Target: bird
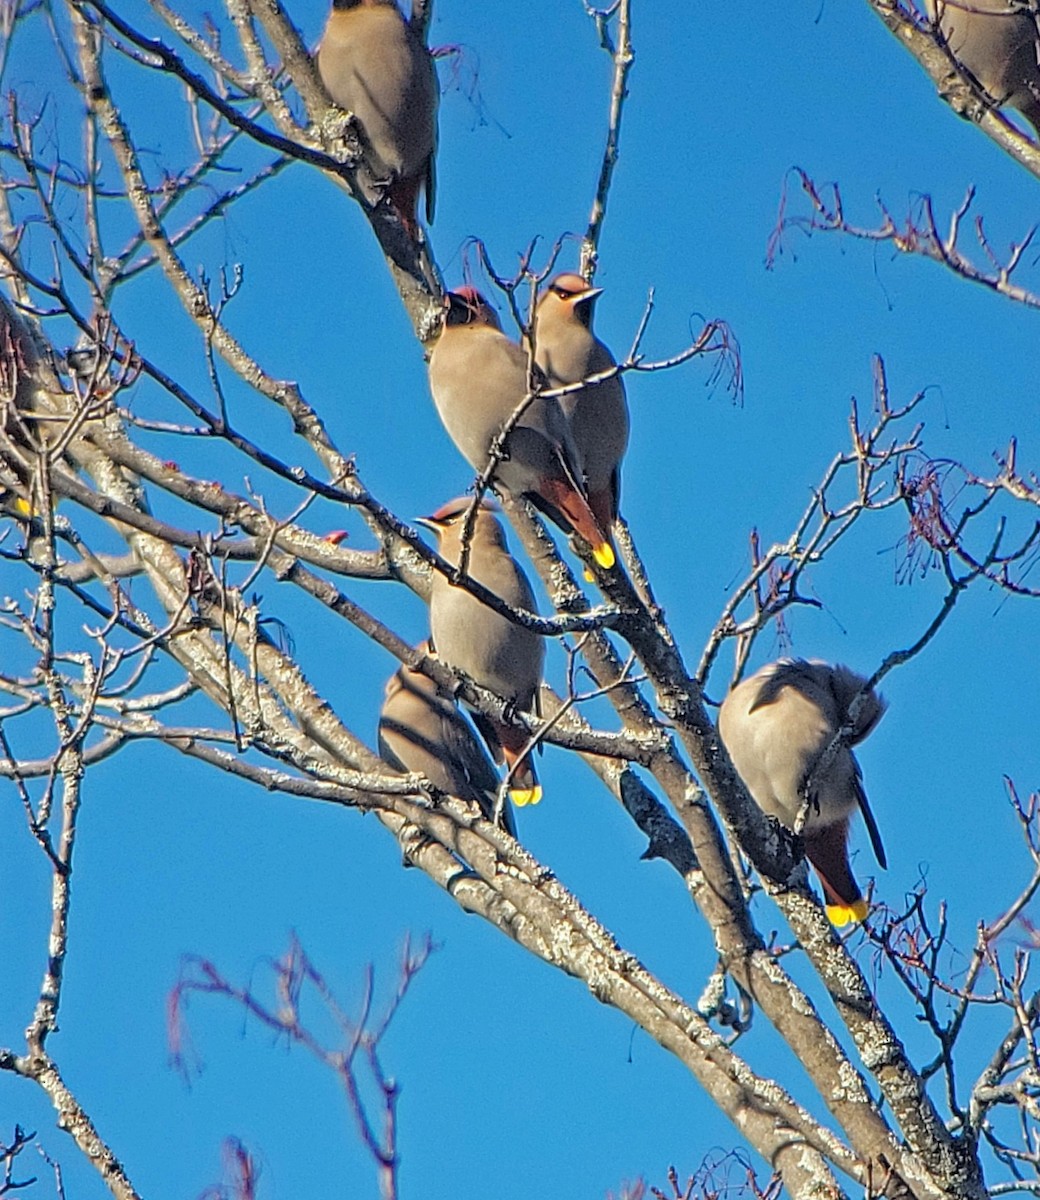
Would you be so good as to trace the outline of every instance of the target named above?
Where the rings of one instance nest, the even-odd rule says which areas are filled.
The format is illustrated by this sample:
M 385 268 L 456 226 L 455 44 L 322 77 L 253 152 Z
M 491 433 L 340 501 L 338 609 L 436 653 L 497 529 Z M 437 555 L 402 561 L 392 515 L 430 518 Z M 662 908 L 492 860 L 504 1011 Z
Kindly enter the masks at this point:
M 421 773 L 440 791 L 476 805 L 486 819 L 494 821 L 499 787 L 498 775 L 484 748 L 447 690 L 421 671 L 402 665 L 387 682 L 378 728 L 378 744 L 381 757 L 397 770 Z M 514 838 L 517 834 L 511 807 L 506 801 L 501 810 L 501 824 Z M 428 643 L 421 643 L 415 650 L 421 654 L 428 653 Z
M 425 190 L 426 220 L 432 224 L 435 198 L 434 175 L 439 94 L 435 68 L 429 50 L 393 0 L 335 0 L 317 52 L 318 73 L 333 102 L 356 116 L 364 156 L 380 192 L 384 192 L 412 238 L 417 237 L 417 204 L 420 190 Z
M 848 722 L 851 703 L 866 688 L 867 680 L 846 667 L 814 660 L 782 659 L 765 666 L 733 687 L 721 705 L 717 729 L 735 768 L 758 806 L 791 830 L 806 802 L 805 786 L 809 785 L 807 817 L 802 832 L 806 855 L 823 883 L 827 915 L 837 927 L 865 920 L 869 908 L 851 872 L 847 849 L 849 818 L 857 806 L 862 812 L 879 865 L 888 867 L 883 845 L 863 788 L 860 769 L 851 749 L 869 735 L 885 712 L 886 702 L 872 689 L 868 689 L 848 737 L 817 776 L 816 765 L 840 729 Z
M 1005 0 L 925 0 L 929 20 L 937 23 L 950 51 L 964 69 L 972 76 L 998 107 L 1008 105 L 1023 113 L 1040 137 L 1040 31 L 1036 14 L 1029 6 Z
M 446 664 L 460 670 L 475 683 L 495 693 L 520 711 L 535 708 L 543 672 L 545 646 L 542 637 L 489 608 L 464 588 L 453 584 L 438 570 L 433 575 L 429 607 L 431 640 L 435 654 Z M 471 533 L 466 574 L 514 608 L 535 612 L 535 598 L 526 575 L 507 550 L 504 532 L 490 504 L 485 499 L 476 510 Z M 510 796 L 517 806 L 539 803 L 543 793 L 530 754 L 523 754 L 529 737 L 524 729 L 474 713 L 474 721 L 497 761 L 506 763 L 510 773 Z M 474 501 L 462 496 L 443 505 L 431 515 L 417 521 L 437 535 L 439 553 L 451 566 L 459 566 L 466 513 Z
M 507 337 L 486 298 L 471 287 L 447 293 L 442 327 L 434 342 L 429 361 L 429 381 L 438 415 L 457 448 L 478 473 L 489 465 L 492 445 L 507 421 L 530 392 L 528 352 Z M 603 569 L 614 567 L 615 557 L 608 529 L 599 522 L 589 504 L 577 450 L 565 415 L 557 400 L 534 397 L 504 441 L 505 456 L 494 468 L 491 486 L 528 499 L 566 532 L 574 531 L 590 545 L 594 560 Z M 545 386 L 544 375 L 535 367 L 533 383 Z
M 618 375 L 559 398 L 578 453 L 592 511 L 601 527 L 609 531 L 619 512 L 620 465 L 629 441 L 629 413 L 623 380 Z M 553 387 L 572 384 L 617 366 L 613 355 L 591 330 L 593 304 L 603 289 L 590 286 L 579 274 L 563 273 L 552 280 L 537 304 L 535 319 L 535 358 Z

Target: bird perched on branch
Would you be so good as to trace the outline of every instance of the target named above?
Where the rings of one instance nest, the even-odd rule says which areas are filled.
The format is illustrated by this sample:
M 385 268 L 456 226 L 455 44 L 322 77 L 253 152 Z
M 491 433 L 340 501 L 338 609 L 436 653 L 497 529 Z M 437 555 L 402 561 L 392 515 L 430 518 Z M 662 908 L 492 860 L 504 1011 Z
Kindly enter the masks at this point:
M 493 447 L 507 422 L 515 421 L 502 441 L 502 457 L 493 469 L 492 485 L 516 496 L 524 496 L 567 532 L 574 531 L 590 545 L 595 561 L 606 570 L 616 562 L 608 529 L 594 515 L 585 486 L 580 457 L 566 416 L 557 401 L 533 397 L 530 384 L 548 386 L 537 367 L 532 374 L 528 353 L 505 335 L 487 300 L 473 288 L 465 288 L 447 294 L 443 327 L 434 344 L 429 361 L 430 388 L 441 420 L 458 449 L 478 473 L 488 469 Z M 515 413 L 525 400 L 529 401 L 518 418 Z
M 319 75 L 334 103 L 356 116 L 366 161 L 377 187 L 376 194 L 385 194 L 413 238 L 417 233 L 417 203 L 420 190 L 425 189 L 426 221 L 432 221 L 434 208 L 434 159 L 436 147 L 436 118 L 439 95 L 435 68 L 429 51 L 411 24 L 406 21 L 394 0 L 335 0 L 316 56 Z
M 421 773 L 440 791 L 476 805 L 488 820 L 494 820 L 499 784 L 498 776 L 490 759 L 449 693 L 420 671 L 403 666 L 388 681 L 378 727 L 379 751 L 384 760 L 399 770 Z M 516 832 L 511 808 L 506 801 L 501 812 L 501 824 L 514 837 Z M 422 654 L 429 646 L 422 644 L 416 648 Z
M 952 54 L 1000 108 L 1008 104 L 1022 113 L 1040 135 L 1040 14 L 1033 8 L 1015 0 L 925 0 L 928 17 L 938 25 Z
M 488 607 L 463 587 L 452 585 L 442 573 L 434 572 L 430 600 L 431 641 L 437 657 L 522 711 L 535 707 L 542 678 L 545 650 L 543 638 Z M 535 599 L 527 576 L 507 551 L 503 529 L 486 501 L 477 508 L 469 540 L 466 574 L 514 609 L 535 613 Z M 529 737 L 523 728 L 474 713 L 474 721 L 498 762 L 505 761 L 511 774 L 510 795 L 518 806 L 539 802 L 542 792 L 530 754 L 523 754 Z M 454 567 L 461 563 L 465 517 L 473 499 L 462 497 L 444 505 L 432 515 L 418 522 L 436 533 L 440 555 Z
M 624 385 L 619 375 L 559 398 L 577 451 L 592 511 L 602 529 L 609 530 L 618 515 L 620 490 L 620 465 L 629 440 L 629 415 Z M 580 275 L 565 273 L 555 277 L 538 302 L 535 321 L 535 358 L 553 387 L 576 383 L 617 366 L 614 357 L 591 330 L 593 304 L 603 289 L 589 286 Z
M 866 919 L 867 904 L 852 874 L 847 849 L 849 817 L 858 806 L 862 813 L 879 863 L 888 866 L 881 840 L 863 788 L 859 766 L 851 749 L 869 735 L 885 711 L 885 701 L 871 689 L 864 692 L 867 680 L 847 668 L 814 661 L 783 659 L 765 666 L 732 689 L 720 708 L 718 729 L 735 768 L 759 807 L 792 830 L 803 808 L 807 813 L 802 831 L 806 853 L 824 887 L 828 917 L 837 926 Z M 846 737 L 836 746 L 831 745 L 841 729 L 850 723 L 851 705 L 862 692 L 863 698 Z

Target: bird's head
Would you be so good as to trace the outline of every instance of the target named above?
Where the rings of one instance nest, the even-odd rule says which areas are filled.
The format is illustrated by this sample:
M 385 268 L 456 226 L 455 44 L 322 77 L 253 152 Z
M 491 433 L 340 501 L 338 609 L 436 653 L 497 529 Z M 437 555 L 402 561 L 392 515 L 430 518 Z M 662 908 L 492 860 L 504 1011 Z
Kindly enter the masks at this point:
M 564 273 L 556 276 L 543 294 L 539 307 L 542 313 L 550 313 L 562 320 L 574 320 L 588 328 L 591 324 L 593 302 L 601 293 L 603 289 L 590 286 L 581 276 L 574 273 Z
M 445 294 L 444 305 L 445 309 L 444 320 L 445 327 L 469 325 L 484 325 L 497 329 L 501 328 L 497 315 L 483 294 L 471 286 L 465 286 Z
M 439 693 L 439 686 L 433 679 L 417 669 L 403 663 L 387 682 L 385 689 L 384 704 L 400 693 L 405 692 L 424 697 L 430 697 Z M 414 647 L 416 654 L 429 655 L 431 651 L 430 641 L 425 639 Z
M 447 502 L 429 516 L 416 518 L 416 523 L 432 531 L 440 544 L 460 541 L 466 522 L 466 517 L 473 503 L 473 497 L 464 495 Z M 501 528 L 496 516 L 501 510 L 497 504 L 487 497 L 483 497 L 478 505 L 472 527 L 472 537 L 477 538 L 490 537 L 499 543 L 503 540 Z

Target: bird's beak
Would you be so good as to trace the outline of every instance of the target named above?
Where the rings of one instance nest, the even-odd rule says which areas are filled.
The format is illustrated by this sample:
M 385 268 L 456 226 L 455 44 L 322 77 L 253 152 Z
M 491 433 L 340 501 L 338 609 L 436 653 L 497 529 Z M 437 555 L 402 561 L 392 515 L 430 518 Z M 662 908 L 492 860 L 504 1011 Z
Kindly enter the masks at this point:
M 597 287 L 592 287 L 578 294 L 574 299 L 576 304 L 590 301 L 602 294 L 603 288 Z
M 432 517 L 417 517 L 413 519 L 415 523 L 428 529 L 435 533 L 439 533 L 443 523 Z

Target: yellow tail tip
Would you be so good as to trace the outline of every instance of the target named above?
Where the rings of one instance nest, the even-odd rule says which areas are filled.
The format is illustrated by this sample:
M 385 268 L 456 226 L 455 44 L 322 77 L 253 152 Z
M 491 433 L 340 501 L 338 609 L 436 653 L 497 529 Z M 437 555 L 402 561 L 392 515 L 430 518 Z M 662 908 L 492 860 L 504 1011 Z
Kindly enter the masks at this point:
M 16 496 L 10 501 L 10 508 L 13 514 L 19 517 L 27 519 L 38 515 L 36 510 L 31 503 L 24 499 Z
M 826 904 L 826 913 L 831 923 L 837 928 L 841 928 L 851 923 L 860 923 L 866 919 L 868 912 L 868 905 L 866 899 L 861 898 L 849 905 L 841 904 Z
M 540 785 L 536 785 L 530 788 L 514 788 L 510 790 L 510 796 L 513 802 L 517 807 L 521 807 L 538 804 L 542 799 L 543 791 Z
M 596 562 L 602 569 L 607 570 L 613 568 L 616 560 L 614 551 L 609 543 L 604 542 L 593 548 L 593 556 Z
M 588 583 L 595 583 L 595 574 L 586 566 L 583 571 L 583 578 Z

